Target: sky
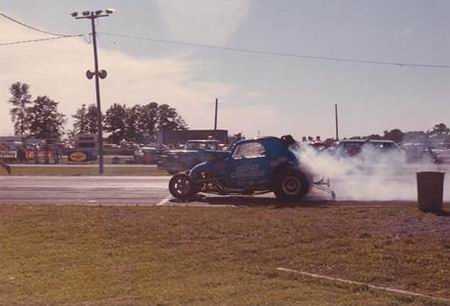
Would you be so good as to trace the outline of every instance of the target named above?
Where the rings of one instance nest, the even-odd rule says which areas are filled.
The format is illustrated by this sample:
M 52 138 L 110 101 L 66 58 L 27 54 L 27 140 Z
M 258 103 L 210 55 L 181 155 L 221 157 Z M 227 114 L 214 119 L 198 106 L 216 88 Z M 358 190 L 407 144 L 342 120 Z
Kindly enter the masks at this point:
M 424 0 L 343 0 L 337 1 L 313 0 L 150 0 L 132 1 L 42 0 L 38 1 L 0 0 L 0 11 L 44 30 L 61 33 L 89 34 L 91 28 L 86 20 L 74 20 L 69 14 L 74 11 L 114 8 L 118 11 L 112 16 L 98 20 L 100 67 L 108 71 L 108 77 L 101 81 L 103 110 L 113 103 L 132 105 L 151 102 L 166 103 L 176 108 L 191 128 L 213 128 L 214 99 L 219 98 L 219 128 L 227 129 L 232 133 L 243 132 L 246 136 L 292 134 L 297 137 L 306 135 L 327 137 L 334 136 L 334 104 L 339 104 L 341 136 L 366 135 L 394 128 L 405 130 L 427 130 L 440 121 L 450 125 L 449 91 L 450 69 L 437 69 L 328 61 L 236 52 L 156 42 L 148 40 L 104 35 L 103 32 L 158 39 L 292 54 L 423 64 L 450 65 L 450 43 L 450 1 Z M 84 37 L 10 46 L 0 46 L 0 106 L 0 135 L 12 134 L 8 100 L 8 88 L 15 81 L 30 83 L 32 96 L 46 95 L 60 102 L 59 107 L 69 117 L 83 104 L 95 103 L 94 82 L 86 79 L 85 71 L 93 68 L 92 46 L 89 37 Z M 0 42 L 49 37 L 0 18 Z

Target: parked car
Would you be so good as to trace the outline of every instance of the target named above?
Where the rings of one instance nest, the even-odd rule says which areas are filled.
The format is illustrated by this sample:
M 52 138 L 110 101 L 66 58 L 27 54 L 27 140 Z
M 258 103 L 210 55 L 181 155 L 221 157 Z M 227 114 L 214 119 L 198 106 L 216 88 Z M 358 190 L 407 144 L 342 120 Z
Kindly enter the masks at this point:
M 289 148 L 296 143 L 290 135 L 279 138 L 275 137 L 266 137 L 254 140 L 243 140 L 234 144 L 230 151 L 215 155 L 214 159 L 200 163 L 195 166 L 186 173 L 181 173 L 173 176 L 169 183 L 169 191 L 175 198 L 186 200 L 199 192 L 219 194 L 223 195 L 234 194 L 257 194 L 273 192 L 281 200 L 299 200 L 308 193 L 314 183 L 312 174 L 303 170 L 297 157 Z M 322 184 L 322 179 L 316 184 Z
M 441 143 L 437 145 L 432 149 L 432 150 L 436 158 L 436 162 L 439 163 L 450 163 L 450 144 L 446 143 Z
M 156 145 L 154 146 L 144 146 L 134 151 L 134 162 L 136 163 L 151 164 L 157 164 L 160 159 L 161 155 L 163 155 L 167 150 L 166 146 Z
M 220 143 L 216 140 L 189 140 L 182 149 L 169 150 L 161 154 L 160 158 L 158 162 L 158 167 L 167 171 L 171 174 L 173 174 L 187 170 L 201 162 L 213 159 L 215 156 L 224 153 L 219 149 Z
M 417 143 L 409 142 L 404 144 L 403 142 L 402 147 L 405 152 L 406 156 L 406 161 L 411 163 L 416 162 L 427 162 L 438 163 L 439 161 L 436 153 L 431 146 L 425 143 Z
M 348 158 L 349 157 L 361 157 L 361 153 L 367 153 L 362 155 L 367 155 L 374 159 L 382 157 L 386 154 L 391 154 L 391 156 L 397 155 L 399 157 L 403 157 L 404 153 L 400 146 L 393 141 L 387 140 L 376 140 L 354 139 L 349 140 L 343 140 L 339 142 L 332 152 L 338 157 Z

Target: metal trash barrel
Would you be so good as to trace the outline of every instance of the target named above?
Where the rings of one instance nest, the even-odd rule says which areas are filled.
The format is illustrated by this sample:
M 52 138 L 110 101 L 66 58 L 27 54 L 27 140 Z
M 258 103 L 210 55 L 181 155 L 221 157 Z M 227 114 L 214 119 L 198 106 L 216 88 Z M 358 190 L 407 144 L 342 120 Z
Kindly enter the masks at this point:
M 415 175 L 417 175 L 418 205 L 419 209 L 425 212 L 438 212 L 442 211 L 443 205 L 443 195 L 444 177 L 445 173 L 441 172 L 434 172 L 428 171 L 426 172 L 419 172 Z

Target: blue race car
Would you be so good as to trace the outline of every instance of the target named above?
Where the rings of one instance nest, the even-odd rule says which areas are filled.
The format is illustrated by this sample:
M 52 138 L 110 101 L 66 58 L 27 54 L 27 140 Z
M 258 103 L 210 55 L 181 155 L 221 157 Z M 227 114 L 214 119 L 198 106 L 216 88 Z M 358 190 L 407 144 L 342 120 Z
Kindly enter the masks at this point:
M 309 192 L 314 183 L 312 174 L 302 169 L 296 155 L 291 151 L 292 147 L 298 145 L 291 135 L 280 137 L 266 137 L 254 140 L 243 140 L 234 144 L 229 152 L 217 156 L 214 160 L 207 161 L 196 165 L 187 172 L 174 175 L 169 182 L 170 193 L 176 198 L 182 200 L 188 200 L 198 192 L 218 194 L 222 195 L 239 194 L 247 195 L 274 192 L 278 199 L 288 201 L 299 200 Z

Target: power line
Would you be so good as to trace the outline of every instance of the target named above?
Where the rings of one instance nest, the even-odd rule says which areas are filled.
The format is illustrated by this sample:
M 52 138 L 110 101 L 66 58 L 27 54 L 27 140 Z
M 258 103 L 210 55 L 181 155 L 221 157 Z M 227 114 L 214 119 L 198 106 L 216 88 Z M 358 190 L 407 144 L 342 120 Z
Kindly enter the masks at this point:
M 72 37 L 75 35 L 68 34 L 64 34 L 51 32 L 40 29 L 25 23 L 2 12 L 0 12 L 0 17 L 2 17 L 12 22 L 22 26 L 29 29 L 40 33 L 58 37 Z
M 118 37 L 143 40 L 159 43 L 168 44 L 180 45 L 192 47 L 196 47 L 219 50 L 242 53 L 274 56 L 281 57 L 287 57 L 312 60 L 328 61 L 380 65 L 385 65 L 401 67 L 421 68 L 444 69 L 450 69 L 450 65 L 444 64 L 426 64 L 418 63 L 396 62 L 370 60 L 362 59 L 333 57 L 306 55 L 260 50 L 229 47 L 214 45 L 172 40 L 156 39 L 148 37 L 123 34 L 104 32 L 99 32 L 99 34 Z M 39 39 L 17 41 L 2 43 L 0 43 L 0 46 L 16 45 L 20 44 L 38 42 L 58 39 L 63 38 L 82 37 L 82 33 L 77 35 L 56 33 L 43 30 L 20 21 L 0 11 L 0 16 L 8 20 L 31 30 L 44 34 L 50 35 L 56 37 Z
M 275 52 L 271 51 L 247 49 L 204 44 L 181 41 L 159 39 L 155 39 L 148 37 L 123 34 L 106 32 L 97 32 L 102 35 L 150 41 L 158 43 L 179 45 L 219 50 L 242 53 L 274 56 L 281 57 L 288 57 L 308 60 L 329 61 L 335 62 L 358 63 L 363 64 L 384 65 L 402 67 L 420 68 L 443 69 L 450 69 L 450 65 L 444 64 L 427 64 L 417 63 L 397 62 L 381 61 L 361 59 L 351 58 L 330 57 L 322 56 L 304 55 L 292 53 Z
M 61 36 L 46 38 L 37 39 L 25 40 L 16 41 L 0 43 L 0 46 L 6 46 L 15 45 L 32 43 L 39 42 L 54 40 L 64 39 L 69 38 L 82 37 L 83 35 L 84 34 L 80 34 L 78 35 L 69 35 Z

